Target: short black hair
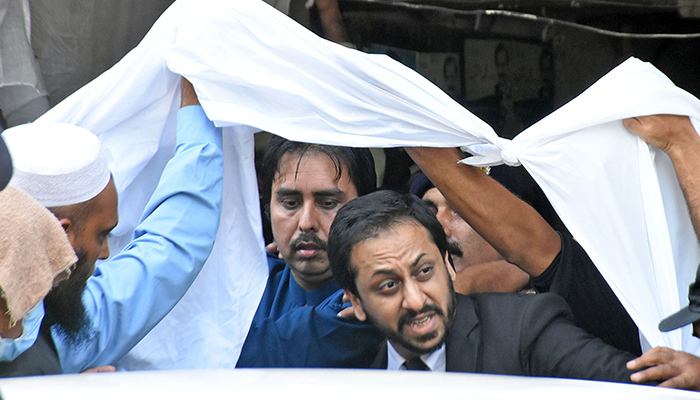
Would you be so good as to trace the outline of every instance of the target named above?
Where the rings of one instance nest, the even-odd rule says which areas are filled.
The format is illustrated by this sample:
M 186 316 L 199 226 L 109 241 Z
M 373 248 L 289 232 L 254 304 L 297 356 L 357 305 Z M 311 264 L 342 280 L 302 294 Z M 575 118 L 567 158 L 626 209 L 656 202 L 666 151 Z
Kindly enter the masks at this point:
M 366 148 L 356 148 L 316 144 L 292 141 L 286 139 L 279 136 L 273 136 L 265 151 L 262 164 L 261 183 L 261 195 L 263 207 L 269 207 L 272 194 L 272 184 L 279 170 L 282 157 L 286 154 L 296 154 L 302 157 L 308 154 L 323 154 L 329 157 L 336 169 L 336 180 L 340 179 L 346 168 L 348 176 L 359 196 L 370 193 L 376 190 L 377 182 L 374 160 L 370 151 Z
M 405 223 L 417 223 L 426 228 L 431 238 L 444 258 L 448 248 L 446 235 L 442 226 L 428 206 L 419 198 L 410 194 L 402 194 L 392 191 L 382 190 L 352 200 L 345 204 L 338 212 L 330 228 L 327 248 L 329 261 L 334 278 L 341 287 L 359 297 L 356 284 L 357 270 L 351 261 L 352 250 L 359 243 L 367 239 L 376 237 L 381 232 L 395 225 Z

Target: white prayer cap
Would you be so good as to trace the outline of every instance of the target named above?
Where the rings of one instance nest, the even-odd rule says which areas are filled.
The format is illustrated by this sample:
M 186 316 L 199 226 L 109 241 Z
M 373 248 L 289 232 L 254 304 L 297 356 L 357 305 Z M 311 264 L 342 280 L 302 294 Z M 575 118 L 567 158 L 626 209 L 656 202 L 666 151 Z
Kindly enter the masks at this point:
M 5 130 L 2 134 L 12 157 L 14 168 L 14 174 L 10 183 L 28 193 L 46 207 L 64 206 L 81 203 L 97 196 L 108 184 L 111 176 L 99 139 L 86 129 L 65 123 L 32 123 L 18 126 Z

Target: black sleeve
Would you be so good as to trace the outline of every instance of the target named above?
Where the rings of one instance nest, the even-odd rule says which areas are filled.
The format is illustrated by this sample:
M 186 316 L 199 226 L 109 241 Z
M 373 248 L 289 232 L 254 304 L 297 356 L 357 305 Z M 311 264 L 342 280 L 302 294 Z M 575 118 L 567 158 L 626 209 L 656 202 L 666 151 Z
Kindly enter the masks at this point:
M 631 354 L 615 348 L 592 336 L 574 324 L 570 310 L 563 299 L 558 296 L 549 294 L 532 295 L 521 315 L 520 344 L 522 366 L 532 376 L 545 376 L 630 383 L 631 372 L 626 367 L 626 363 L 636 357 Z
M 561 251 L 546 271 L 539 276 L 532 278 L 531 283 L 538 293 L 547 292 L 555 293 L 564 298 L 573 313 L 576 324 L 594 336 L 617 348 L 638 356 L 642 354 L 637 326 L 633 321 L 612 290 L 579 243 L 569 236 L 560 233 L 562 244 Z

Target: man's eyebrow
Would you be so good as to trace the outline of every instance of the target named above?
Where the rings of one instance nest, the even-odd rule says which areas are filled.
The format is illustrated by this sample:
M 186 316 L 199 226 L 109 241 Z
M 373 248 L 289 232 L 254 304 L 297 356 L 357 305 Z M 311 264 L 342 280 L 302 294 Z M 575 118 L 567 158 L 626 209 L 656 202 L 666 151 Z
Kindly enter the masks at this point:
M 389 269 L 388 268 L 384 269 L 379 269 L 374 271 L 372 275 L 372 277 L 379 275 L 395 275 L 395 271 L 393 269 Z
M 283 196 L 300 195 L 301 193 L 299 190 L 283 188 L 280 188 L 275 191 L 275 195 L 278 196 Z
M 423 202 L 430 207 L 434 207 L 437 208 L 436 204 L 431 200 L 429 199 L 422 199 Z
M 427 253 L 421 253 L 412 263 L 409 267 L 411 270 L 415 268 L 420 262 L 423 257 L 427 255 Z
M 313 192 L 314 197 L 331 197 L 335 196 L 337 197 L 339 196 L 344 197 L 348 195 L 342 190 L 338 188 L 334 189 L 321 190 Z
M 374 271 L 373 270 L 372 277 L 379 275 L 395 275 L 396 273 L 394 269 L 388 268 L 381 268 L 383 269 L 378 269 Z M 426 253 L 422 253 L 413 261 L 409 267 L 409 269 L 413 269 L 419 264 L 421 259 L 428 254 Z

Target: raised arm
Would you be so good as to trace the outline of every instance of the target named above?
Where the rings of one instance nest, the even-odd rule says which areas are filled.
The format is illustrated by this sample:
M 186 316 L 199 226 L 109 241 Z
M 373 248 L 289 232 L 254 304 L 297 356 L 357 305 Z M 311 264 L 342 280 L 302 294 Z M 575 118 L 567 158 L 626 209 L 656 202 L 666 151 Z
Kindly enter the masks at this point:
M 315 0 L 315 3 L 318 10 L 325 38 L 332 41 L 340 43 L 348 42 L 349 41 L 348 37 L 337 0 Z
M 445 197 L 452 208 L 461 216 L 509 262 L 516 265 L 532 276 L 538 276 L 547 269 L 561 249 L 561 240 L 556 231 L 529 205 L 477 168 L 457 163 L 462 157 L 458 150 L 453 148 L 417 148 L 405 148 L 409 154 Z
M 163 172 L 158 185 L 145 208 L 141 221 L 134 231 L 134 237 L 122 252 L 98 266 L 94 275 L 88 280 L 83 299 L 95 335 L 81 344 L 58 335 L 53 335 L 63 372 L 79 372 L 87 368 L 113 363 L 119 359 L 150 331 L 177 303 L 189 287 L 203 266 L 213 246 L 221 214 L 223 178 L 223 156 L 221 132 L 205 115 L 189 82 L 183 81 L 182 109 L 178 113 L 176 150 Z
M 693 226 L 697 236 L 700 237 L 700 137 L 687 116 L 669 115 L 653 115 L 626 119 L 622 122 L 626 128 L 641 138 L 646 142 L 662 150 L 670 157 L 689 209 Z

